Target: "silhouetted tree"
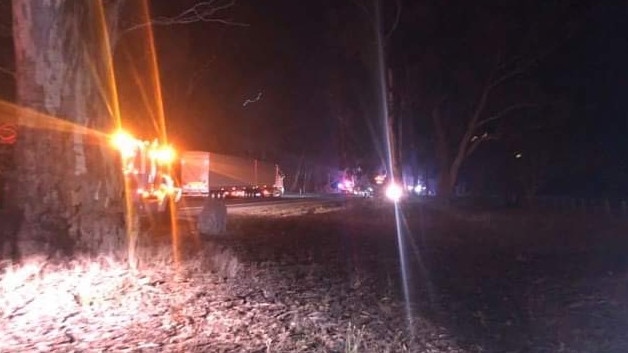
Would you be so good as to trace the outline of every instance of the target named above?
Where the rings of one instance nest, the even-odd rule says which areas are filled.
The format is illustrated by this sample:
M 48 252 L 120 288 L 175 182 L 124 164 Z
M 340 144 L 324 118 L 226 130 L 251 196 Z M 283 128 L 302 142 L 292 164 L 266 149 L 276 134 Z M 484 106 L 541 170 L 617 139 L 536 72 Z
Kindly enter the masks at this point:
M 478 3 L 451 0 L 436 2 L 421 2 L 404 11 L 398 35 L 395 39 L 393 59 L 397 76 L 403 77 L 405 84 L 402 90 L 406 112 L 411 112 L 412 119 L 431 119 L 433 144 L 439 173 L 437 193 L 446 199 L 451 195 L 457 182 L 462 165 L 483 143 L 500 137 L 500 127 L 531 109 L 538 109 L 546 103 L 535 83 L 535 70 L 544 59 L 559 49 L 572 32 L 580 9 L 568 2 L 524 2 L 506 5 L 496 0 Z

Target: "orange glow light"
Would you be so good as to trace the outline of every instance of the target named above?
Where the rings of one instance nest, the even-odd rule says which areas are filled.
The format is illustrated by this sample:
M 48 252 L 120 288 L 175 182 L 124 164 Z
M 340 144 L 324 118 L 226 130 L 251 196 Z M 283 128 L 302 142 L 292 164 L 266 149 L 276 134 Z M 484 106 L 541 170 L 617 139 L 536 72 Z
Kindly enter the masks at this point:
M 168 164 L 174 161 L 176 153 L 175 152 L 174 148 L 170 146 L 163 146 L 151 151 L 151 157 L 161 164 Z
M 112 135 L 111 140 L 112 145 L 120 152 L 123 157 L 131 157 L 134 155 L 137 148 L 140 142 L 127 132 L 122 130 L 120 130 Z

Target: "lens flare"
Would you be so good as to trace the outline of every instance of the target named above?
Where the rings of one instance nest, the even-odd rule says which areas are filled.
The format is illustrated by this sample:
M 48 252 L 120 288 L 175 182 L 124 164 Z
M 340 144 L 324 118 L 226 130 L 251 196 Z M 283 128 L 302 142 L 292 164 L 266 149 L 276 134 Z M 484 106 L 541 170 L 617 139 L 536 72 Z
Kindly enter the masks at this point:
M 153 30 L 152 26 L 146 26 L 143 32 L 147 39 L 143 42 L 149 47 L 147 49 L 150 54 L 150 59 L 149 66 L 151 83 L 154 90 L 155 104 L 154 110 L 157 114 L 157 125 L 159 128 L 158 132 L 160 141 L 167 144 L 168 140 L 162 93 L 157 55 L 154 38 Z M 179 266 L 180 253 L 179 255 L 180 248 L 179 244 L 180 240 L 179 233 L 177 226 L 176 206 L 171 198 L 169 201 L 169 213 L 171 229 L 171 235 L 175 264 Z M 151 18 L 149 9 L 148 0 L 141 1 L 142 11 L 142 20 L 146 23 L 150 23 Z
M 147 38 L 145 42 L 148 47 L 146 48 L 150 54 L 150 62 L 148 63 L 150 72 L 150 78 L 152 81 L 152 85 L 154 89 L 155 105 L 158 121 L 159 131 L 158 131 L 160 140 L 166 143 L 168 142 L 166 130 L 166 125 L 162 94 L 160 79 L 159 68 L 152 26 L 146 26 L 144 33 Z M 142 0 L 142 15 L 144 23 L 150 23 L 151 18 L 149 9 L 148 0 Z
M 401 187 L 397 184 L 393 182 L 393 183 L 389 184 L 386 189 L 385 192 L 386 197 L 390 200 L 394 202 L 398 202 L 401 198 L 403 195 L 403 191 Z
M 104 63 L 106 71 L 106 84 L 101 89 L 104 97 L 109 98 L 104 100 L 107 104 L 111 115 L 115 120 L 115 125 L 117 129 L 120 129 L 122 125 L 120 106 L 118 96 L 118 92 L 114 67 L 112 51 L 113 50 L 110 35 L 110 29 L 107 25 L 103 0 L 100 0 L 96 7 L 98 19 L 97 20 L 99 26 L 101 39 L 100 46 L 100 50 L 103 54 Z M 97 79 L 100 75 L 94 75 Z
M 134 156 L 136 150 L 141 143 L 126 131 L 120 130 L 111 135 L 111 142 L 112 146 L 120 152 L 123 158 L 129 158 Z
M 45 114 L 32 109 L 23 107 L 4 101 L 0 101 L 0 119 L 7 120 L 19 115 L 19 127 L 25 127 L 35 129 L 51 130 L 64 133 L 76 133 L 91 136 L 105 140 L 108 138 L 108 134 L 77 124 L 65 119 Z
M 389 111 L 388 106 L 391 100 L 386 72 L 388 71 L 384 51 L 384 43 L 380 0 L 374 0 L 375 8 L 375 31 L 377 48 L 377 61 L 376 65 L 378 72 L 378 88 L 380 99 L 380 111 L 382 122 L 387 160 L 386 161 L 390 183 L 385 191 L 386 196 L 390 199 L 394 201 L 394 205 L 399 261 L 401 272 L 401 278 L 405 304 L 406 318 L 409 336 L 413 339 L 416 337 L 414 314 L 411 304 L 413 300 L 411 296 L 412 280 L 410 277 L 408 259 L 406 255 L 406 248 L 405 241 L 408 240 L 412 241 L 412 234 L 403 227 L 405 221 L 399 201 L 403 192 L 401 186 L 397 184 L 397 180 L 402 176 L 397 174 L 396 165 L 395 157 L 396 158 L 394 142 L 394 129 L 392 117 Z

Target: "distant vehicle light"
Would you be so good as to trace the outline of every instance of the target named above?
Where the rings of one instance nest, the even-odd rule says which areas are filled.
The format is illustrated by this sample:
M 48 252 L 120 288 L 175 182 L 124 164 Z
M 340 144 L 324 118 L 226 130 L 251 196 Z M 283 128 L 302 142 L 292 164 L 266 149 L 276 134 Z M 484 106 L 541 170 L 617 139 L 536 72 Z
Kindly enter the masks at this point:
M 385 194 L 388 199 L 394 202 L 398 202 L 401 197 L 403 193 L 403 191 L 401 187 L 395 183 L 390 183 L 387 187 L 385 191 Z

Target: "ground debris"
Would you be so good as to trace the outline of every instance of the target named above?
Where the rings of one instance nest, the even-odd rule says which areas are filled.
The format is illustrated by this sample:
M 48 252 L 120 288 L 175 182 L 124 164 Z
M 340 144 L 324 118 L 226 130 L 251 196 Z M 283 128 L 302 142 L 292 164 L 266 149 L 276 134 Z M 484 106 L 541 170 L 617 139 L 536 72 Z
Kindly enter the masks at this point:
M 560 267 L 542 265 L 539 252 L 527 251 L 523 261 L 507 249 L 488 248 L 484 232 L 465 238 L 471 222 L 489 222 L 483 219 L 447 220 L 444 232 L 436 222 L 438 214 L 420 228 L 434 238 L 422 239 L 431 280 L 418 280 L 413 285 L 427 294 L 418 293 L 419 300 L 406 302 L 401 287 L 396 235 L 380 211 L 350 209 L 349 214 L 326 213 L 268 219 L 242 216 L 230 221 L 231 236 L 209 241 L 187 238 L 183 227 L 180 234 L 188 250 L 176 262 L 172 257 L 154 255 L 171 252 L 171 243 L 156 243 L 141 253 L 146 255 L 137 271 L 130 271 L 125 265 L 103 260 L 78 260 L 69 265 L 53 265 L 37 258 L 19 267 L 5 267 L 0 275 L 0 352 L 375 352 L 432 352 L 436 353 L 515 352 L 616 352 L 627 324 L 619 318 L 628 316 L 626 275 L 619 269 L 601 279 L 584 276 L 563 278 L 546 270 Z M 609 330 L 589 329 L 591 321 L 601 328 L 611 323 Z M 415 280 L 421 268 L 414 262 Z M 493 228 L 499 219 L 492 216 L 490 221 Z
M 143 269 L 141 273 L 133 273 L 116 268 L 88 266 L 82 270 L 77 267 L 66 270 L 48 268 L 46 274 L 40 273 L 40 282 L 26 281 L 13 287 L 11 295 L 4 298 L 1 326 L 0 352 L 22 352 L 41 351 L 74 352 L 80 351 L 157 352 L 205 351 L 212 352 L 302 352 L 348 352 L 347 344 L 360 345 L 366 351 L 404 351 L 393 348 L 409 345 L 398 327 L 391 327 L 378 317 L 378 306 L 367 302 L 360 304 L 360 296 L 372 301 L 371 288 L 363 288 L 364 292 L 353 291 L 354 298 L 341 298 L 343 282 L 318 287 L 309 283 L 299 284 L 285 280 L 292 269 L 279 263 L 275 266 L 249 266 L 236 277 L 216 282 L 214 272 L 189 271 L 185 282 L 176 275 L 187 265 L 183 262 L 178 269 L 166 266 Z M 47 311 L 33 312 L 29 307 L 40 308 L 47 305 Z

